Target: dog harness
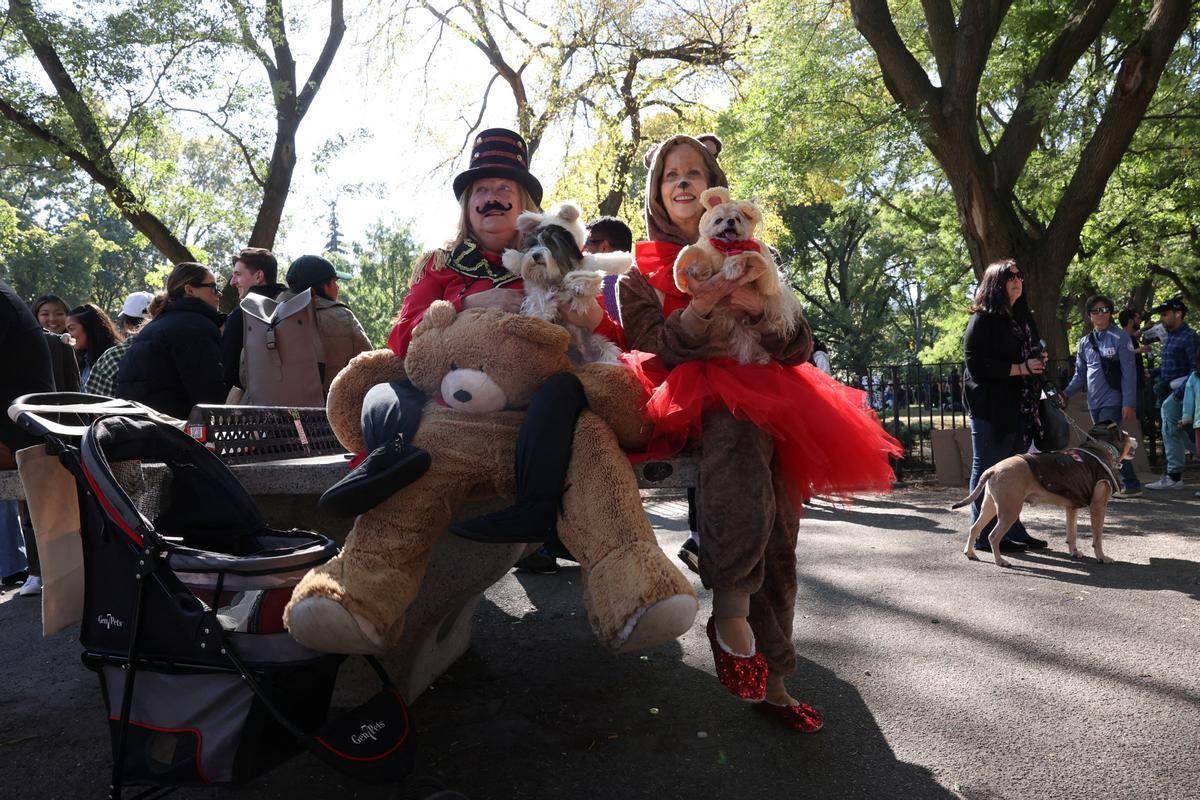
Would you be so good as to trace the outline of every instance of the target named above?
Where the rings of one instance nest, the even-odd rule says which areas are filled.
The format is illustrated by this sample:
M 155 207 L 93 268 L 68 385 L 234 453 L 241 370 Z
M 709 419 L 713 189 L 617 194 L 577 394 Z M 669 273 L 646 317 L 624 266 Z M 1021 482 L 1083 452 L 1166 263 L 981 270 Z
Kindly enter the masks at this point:
M 1022 455 L 1034 476 L 1045 490 L 1065 498 L 1076 508 L 1083 508 L 1090 505 L 1095 486 L 1102 481 L 1108 481 L 1116 492 L 1120 486 L 1109 463 L 1110 458 L 1107 452 L 1097 452 L 1097 447 L 1086 446 L 1053 452 Z

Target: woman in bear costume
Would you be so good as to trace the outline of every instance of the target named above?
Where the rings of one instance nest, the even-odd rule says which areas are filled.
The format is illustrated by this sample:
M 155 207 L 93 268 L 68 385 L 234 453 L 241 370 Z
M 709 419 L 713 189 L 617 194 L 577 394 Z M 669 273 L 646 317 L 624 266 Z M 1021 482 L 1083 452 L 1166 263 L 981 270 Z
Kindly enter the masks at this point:
M 675 282 L 674 265 L 681 248 L 698 241 L 702 190 L 729 184 L 716 158 L 722 145 L 715 136 L 674 135 L 647 153 L 646 221 L 650 241 L 635 245 L 635 266 L 617 285 L 627 347 L 657 356 L 633 360 L 653 394 L 646 408 L 660 448 L 676 449 L 691 434 L 702 444 L 698 493 L 701 580 L 713 593 L 713 616 L 707 627 L 719 678 L 730 692 L 797 731 L 814 732 L 823 726 L 820 713 L 790 695 L 783 679 L 797 666 L 792 634 L 796 586 L 795 551 L 801 502 L 816 493 L 889 488 L 892 475 L 885 455 L 895 444 L 861 406 L 860 397 L 806 365 L 812 349 L 812 333 L 803 318 L 797 319 L 793 334 L 785 339 L 764 323 L 754 326 L 772 363 L 740 365 L 728 359 L 724 344 L 708 334 L 709 313 L 719 303 L 760 322 L 764 306 L 751 287 L 718 274 L 681 292 Z

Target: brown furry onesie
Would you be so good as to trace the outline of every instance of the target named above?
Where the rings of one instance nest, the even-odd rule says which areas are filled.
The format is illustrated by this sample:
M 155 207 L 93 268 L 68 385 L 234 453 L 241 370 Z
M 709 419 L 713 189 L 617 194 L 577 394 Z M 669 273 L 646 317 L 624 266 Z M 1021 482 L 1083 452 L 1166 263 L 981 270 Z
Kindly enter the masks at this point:
M 744 591 L 750 594 L 748 621 L 772 674 L 784 676 L 796 668 L 792 629 L 796 589 L 795 551 L 800 511 L 793 506 L 774 457 L 773 438 L 750 422 L 735 419 L 726 409 L 707 411 L 703 419 L 702 447 L 698 493 L 701 579 L 707 588 Z M 668 367 L 687 361 L 722 355 L 720 342 L 710 341 L 706 320 L 686 307 L 664 316 L 663 294 L 636 267 L 618 281 L 619 302 L 628 348 L 657 354 Z M 728 184 L 710 148 L 690 136 L 676 136 L 660 145 L 653 155 L 647 185 L 646 215 L 652 240 L 685 245 L 678 227 L 670 222 L 660 195 L 663 155 L 676 142 L 692 146 L 702 154 L 716 185 Z M 787 365 L 805 362 L 812 351 L 812 336 L 807 323 L 802 319 L 790 341 L 764 335 L 761 343 L 774 358 Z

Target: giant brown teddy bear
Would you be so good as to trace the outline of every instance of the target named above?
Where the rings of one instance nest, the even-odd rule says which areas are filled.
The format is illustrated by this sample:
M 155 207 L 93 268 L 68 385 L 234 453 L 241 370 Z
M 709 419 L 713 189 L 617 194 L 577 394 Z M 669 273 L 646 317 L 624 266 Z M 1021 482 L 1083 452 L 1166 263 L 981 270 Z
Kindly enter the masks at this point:
M 443 534 L 456 508 L 470 497 L 515 495 L 514 450 L 523 410 L 538 386 L 550 376 L 571 370 L 566 355 L 569 337 L 565 329 L 541 320 L 484 308 L 456 312 L 451 304 L 439 300 L 430 307 L 415 331 L 404 363 L 388 350 L 359 354 L 333 383 L 328 400 L 328 418 L 340 442 L 351 451 L 362 450 L 360 415 L 362 398 L 371 386 L 406 376 L 430 397 L 413 444 L 430 452 L 433 464 L 425 476 L 357 519 L 340 555 L 308 573 L 299 583 L 284 616 L 293 637 L 316 650 L 345 653 L 380 652 L 399 639 L 407 610 L 417 594 L 435 541 Z M 591 407 L 577 421 L 558 530 L 561 540 L 582 565 L 586 613 L 600 641 L 620 652 L 654 646 L 680 636 L 694 621 L 698 606 L 692 587 L 660 550 L 640 502 L 635 475 L 621 448 L 644 447 L 649 433 L 639 412 L 644 396 L 632 374 L 618 365 L 592 364 L 577 370 Z M 450 397 L 457 409 L 439 399 Z

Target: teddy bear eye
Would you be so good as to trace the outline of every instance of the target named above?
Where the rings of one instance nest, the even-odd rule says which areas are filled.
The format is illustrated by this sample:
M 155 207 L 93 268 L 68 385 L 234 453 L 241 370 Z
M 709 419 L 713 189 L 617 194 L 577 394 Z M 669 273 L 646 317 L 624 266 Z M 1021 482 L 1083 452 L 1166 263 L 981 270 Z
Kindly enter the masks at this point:
M 452 361 L 453 362 L 450 362 L 449 368 L 452 372 L 458 369 L 458 366 L 456 362 Z

